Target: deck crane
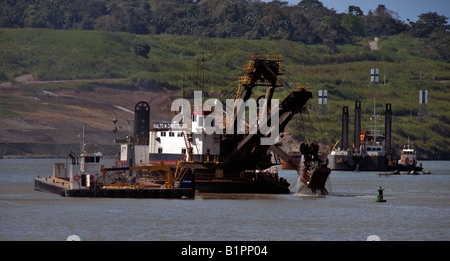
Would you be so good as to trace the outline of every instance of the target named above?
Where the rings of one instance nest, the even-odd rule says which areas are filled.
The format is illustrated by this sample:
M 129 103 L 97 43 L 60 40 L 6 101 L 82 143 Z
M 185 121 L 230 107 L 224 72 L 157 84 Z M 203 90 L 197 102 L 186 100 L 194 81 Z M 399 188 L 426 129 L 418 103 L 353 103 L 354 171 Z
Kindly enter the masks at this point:
M 221 145 L 222 155 L 224 155 L 224 161 L 223 168 L 246 169 L 258 168 L 265 169 L 275 165 L 270 159 L 270 151 L 276 154 L 284 160 L 288 162 L 293 162 L 290 156 L 277 146 L 273 145 L 261 145 L 260 141 L 262 137 L 266 137 L 272 135 L 273 128 L 278 128 L 278 133 L 282 133 L 294 115 L 306 110 L 306 104 L 308 100 L 312 98 L 312 93 L 304 88 L 298 88 L 291 91 L 289 87 L 279 76 L 284 74 L 280 66 L 282 56 L 279 54 L 253 53 L 249 63 L 244 68 L 245 76 L 240 78 L 240 97 L 244 102 L 249 99 L 255 86 L 263 86 L 267 88 L 264 97 L 269 103 L 273 97 L 275 89 L 279 87 L 285 87 L 289 92 L 288 96 L 283 99 L 279 104 L 279 126 L 271 126 L 269 133 L 263 134 L 261 132 L 229 135 L 224 135 Z M 322 194 L 327 194 L 325 187 L 326 180 L 331 171 L 326 164 L 318 161 L 317 153 L 314 146 L 314 150 L 307 150 L 306 152 L 303 169 L 299 164 L 297 170 L 304 185 Z M 272 114 L 270 110 L 271 107 L 268 103 L 266 112 L 258 112 L 268 118 L 266 122 L 271 122 Z M 237 125 L 237 114 L 235 114 L 233 125 L 235 129 Z

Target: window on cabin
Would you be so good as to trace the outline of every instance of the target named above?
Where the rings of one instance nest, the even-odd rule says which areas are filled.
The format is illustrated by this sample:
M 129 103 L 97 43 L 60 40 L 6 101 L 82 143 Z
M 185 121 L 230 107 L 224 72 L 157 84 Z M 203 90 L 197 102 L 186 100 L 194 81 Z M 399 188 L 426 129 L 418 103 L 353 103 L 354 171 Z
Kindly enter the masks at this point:
M 158 154 L 162 154 L 163 150 L 163 148 L 158 148 Z
M 197 121 L 197 116 L 196 115 L 192 115 L 192 121 L 195 122 Z
M 174 133 L 173 132 L 169 132 L 169 137 L 174 137 Z
M 182 137 L 182 132 L 178 132 L 177 135 L 177 137 Z
M 182 154 L 186 154 L 186 149 L 184 148 L 182 148 L 181 151 Z
M 166 136 L 166 132 L 164 131 L 161 132 L 161 137 L 165 137 Z

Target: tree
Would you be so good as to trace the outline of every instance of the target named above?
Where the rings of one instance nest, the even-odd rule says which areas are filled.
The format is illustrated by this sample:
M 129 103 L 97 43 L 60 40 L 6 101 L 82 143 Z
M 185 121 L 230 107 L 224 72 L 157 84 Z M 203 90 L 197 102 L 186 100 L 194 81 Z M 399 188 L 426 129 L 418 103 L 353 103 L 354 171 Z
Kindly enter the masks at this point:
M 319 19 L 324 16 L 332 16 L 336 14 L 336 11 L 328 9 L 319 1 L 317 0 L 302 0 L 302 1 L 298 3 L 298 7 L 300 7 L 304 12 L 306 16 L 310 17 L 314 17 L 317 19 Z
M 296 41 L 300 41 L 306 44 L 309 44 L 320 43 L 321 40 L 319 36 L 317 35 L 315 30 L 313 26 L 309 20 L 305 17 L 301 11 L 297 10 L 296 10 L 292 12 L 291 11 L 291 15 L 290 19 L 292 23 L 292 27 L 293 29 L 291 37 L 291 40 Z
M 150 51 L 150 46 L 147 44 L 141 41 L 135 41 L 130 44 L 130 48 L 135 54 L 143 57 L 148 58 L 148 54 Z
M 344 18 L 342 20 L 342 26 L 344 26 L 346 28 L 351 31 L 352 35 L 357 36 L 363 36 L 364 34 L 363 19 L 362 21 L 361 17 L 350 13 L 349 14 L 345 14 Z
M 326 40 L 330 40 L 334 43 L 351 43 L 352 36 L 373 35 L 392 35 L 408 30 L 407 26 L 397 19 L 396 13 L 387 9 L 385 5 L 379 5 L 376 10 L 365 16 L 359 6 L 349 5 L 347 14 L 338 14 L 336 10 L 325 7 L 320 0 L 302 0 L 296 5 L 290 5 L 284 0 L 163 0 L 97 0 L 93 1 L 79 0 L 0 0 L 0 27 L 38 27 L 69 30 L 73 29 L 90 30 L 120 31 L 138 34 L 165 34 L 186 35 L 207 37 L 262 39 L 283 39 L 313 44 L 322 43 Z M 415 33 L 421 35 L 429 34 L 428 18 L 424 17 L 424 24 L 417 23 Z
M 348 14 L 351 14 L 357 16 L 361 16 L 363 15 L 363 11 L 358 6 L 350 5 L 348 8 Z
M 412 31 L 413 35 L 420 38 L 424 38 L 429 36 L 430 34 L 435 33 L 444 35 L 449 29 L 449 25 L 447 25 L 447 17 L 439 15 L 435 12 L 422 13 L 424 14 L 419 15 L 419 20 L 415 23 L 411 23 L 412 27 Z
M 408 26 L 401 21 L 394 17 L 399 16 L 394 12 L 387 9 L 385 5 L 380 4 L 374 12 L 369 11 L 368 15 L 364 16 L 363 18 L 365 34 L 377 36 L 382 35 L 393 35 L 398 34 L 407 30 Z
M 448 62 L 450 59 L 450 49 L 448 48 L 448 44 L 450 41 L 450 33 L 449 31 L 450 27 L 447 23 L 447 17 L 439 15 L 435 12 L 422 13 L 424 14 L 419 15 L 419 20 L 415 23 L 411 23 L 412 27 L 411 33 L 415 36 L 424 39 L 425 46 L 432 47 L 437 53 L 439 57 L 444 58 Z
M 48 27 L 48 24 L 47 24 L 39 10 L 36 9 L 36 6 L 32 5 L 30 5 L 24 12 L 24 22 L 23 26 L 26 27 L 40 28 L 44 28 Z

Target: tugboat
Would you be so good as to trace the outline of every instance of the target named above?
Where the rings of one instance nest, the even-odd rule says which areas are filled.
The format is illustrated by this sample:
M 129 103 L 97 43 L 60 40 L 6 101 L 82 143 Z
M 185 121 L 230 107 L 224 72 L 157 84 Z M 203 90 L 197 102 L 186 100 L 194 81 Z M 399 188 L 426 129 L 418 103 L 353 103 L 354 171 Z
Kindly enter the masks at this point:
M 93 153 L 89 153 L 86 149 L 86 144 L 84 139 L 85 125 L 83 125 L 82 152 L 78 158 L 76 154 L 72 152 L 70 152 L 69 156 L 71 160 L 71 164 L 67 163 L 54 163 L 53 168 L 53 176 L 42 177 L 38 176 L 35 179 L 35 190 L 46 191 L 58 194 L 62 196 L 73 194 L 70 192 L 75 192 L 82 189 L 89 189 L 91 186 L 94 187 L 94 180 L 102 174 L 100 160 L 103 155 L 101 152 L 97 152 L 97 145 Z
M 400 158 L 397 163 L 396 169 L 399 171 L 422 171 L 423 169 L 420 163 L 418 166 L 417 163 L 416 153 L 415 150 L 410 146 L 409 137 L 408 140 L 408 144 L 403 147 Z
M 100 161 L 103 155 L 102 153 L 96 151 L 89 153 L 86 148 L 85 143 L 83 138 L 83 149 L 79 158 L 73 151 L 68 155 L 71 159 L 71 163 L 54 163 L 53 172 L 53 176 L 42 177 L 38 176 L 35 179 L 35 190 L 51 192 L 64 197 L 115 197 L 122 198 L 126 197 L 135 198 L 192 198 L 196 196 L 191 177 L 186 177 L 180 182 L 178 178 L 174 176 L 170 169 L 163 164 L 155 166 L 140 166 L 122 167 L 104 168 Z M 158 173 L 163 178 L 164 183 L 160 185 L 153 183 L 149 186 L 135 181 L 136 177 L 124 175 L 123 171 L 129 170 L 153 170 Z M 112 171 L 117 171 L 117 175 L 107 173 Z M 84 138 L 84 125 L 83 127 L 83 136 Z

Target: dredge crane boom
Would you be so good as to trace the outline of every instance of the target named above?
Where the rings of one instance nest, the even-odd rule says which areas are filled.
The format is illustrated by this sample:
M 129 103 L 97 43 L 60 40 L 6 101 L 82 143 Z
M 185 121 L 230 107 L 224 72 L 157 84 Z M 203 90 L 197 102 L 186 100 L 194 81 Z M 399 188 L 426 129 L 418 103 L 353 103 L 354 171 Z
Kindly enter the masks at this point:
M 244 102 L 249 99 L 255 86 L 266 86 L 266 91 L 264 98 L 267 104 L 263 107 L 267 111 L 260 111 L 257 113 L 271 125 L 265 135 L 259 131 L 255 133 L 236 134 L 225 137 L 226 146 L 223 150 L 225 158 L 224 166 L 230 168 L 246 170 L 255 168 L 264 169 L 274 165 L 268 156 L 270 150 L 288 162 L 293 162 L 292 158 L 280 148 L 274 145 L 262 145 L 260 141 L 264 137 L 271 137 L 283 131 L 294 115 L 306 110 L 306 104 L 312 97 L 312 93 L 304 88 L 297 88 L 297 90 L 289 90 L 286 83 L 278 77 L 285 74 L 280 69 L 281 55 L 277 54 L 253 53 L 250 62 L 244 68 L 245 76 L 240 78 L 240 90 L 242 89 L 240 97 Z M 326 165 L 318 160 L 317 153 L 315 145 L 311 144 L 311 150 L 306 151 L 304 163 L 303 167 L 297 166 L 298 173 L 304 185 L 313 190 L 326 194 L 325 183 L 327 178 L 331 171 Z M 279 106 L 274 108 L 270 105 L 275 89 L 284 86 L 290 92 L 283 100 L 279 102 Z M 235 134 L 238 123 L 237 113 L 235 112 L 234 121 Z M 278 125 L 274 125 L 275 120 L 274 116 L 278 116 Z

